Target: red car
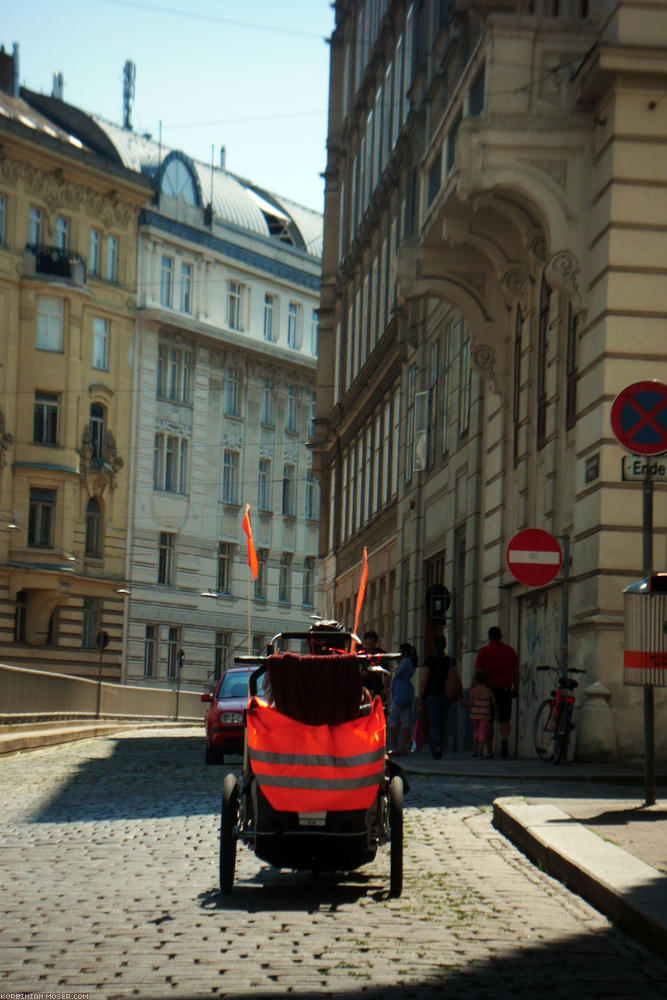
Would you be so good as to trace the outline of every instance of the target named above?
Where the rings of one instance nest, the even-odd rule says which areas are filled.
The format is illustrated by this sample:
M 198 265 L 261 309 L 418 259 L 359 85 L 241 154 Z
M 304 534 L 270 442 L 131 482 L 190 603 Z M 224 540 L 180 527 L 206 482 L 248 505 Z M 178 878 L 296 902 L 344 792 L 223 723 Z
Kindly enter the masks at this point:
M 205 759 L 207 764 L 223 764 L 225 753 L 243 754 L 244 741 L 243 714 L 248 702 L 248 686 L 250 670 L 246 667 L 234 667 L 227 670 L 218 681 L 213 694 L 208 693 L 201 696 L 201 701 L 210 703 L 205 719 L 206 737 Z

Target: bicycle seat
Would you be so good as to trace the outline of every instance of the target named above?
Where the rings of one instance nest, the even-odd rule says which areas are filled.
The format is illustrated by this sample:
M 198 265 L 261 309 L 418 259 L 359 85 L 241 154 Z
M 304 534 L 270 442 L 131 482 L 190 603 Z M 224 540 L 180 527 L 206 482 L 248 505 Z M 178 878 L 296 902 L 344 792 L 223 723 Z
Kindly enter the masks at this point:
M 566 678 L 562 683 L 562 687 L 569 690 L 574 690 L 578 685 L 578 681 L 572 678 Z

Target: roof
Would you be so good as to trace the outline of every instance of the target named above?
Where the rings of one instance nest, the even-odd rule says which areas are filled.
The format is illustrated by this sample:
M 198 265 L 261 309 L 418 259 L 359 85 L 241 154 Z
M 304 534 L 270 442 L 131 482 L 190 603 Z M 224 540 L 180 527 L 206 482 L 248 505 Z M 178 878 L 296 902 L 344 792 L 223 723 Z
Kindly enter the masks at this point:
M 40 134 L 49 136 L 79 150 L 84 150 L 89 148 L 76 137 L 60 127 L 21 97 L 16 97 L 9 94 L 0 89 L 0 115 L 4 118 L 31 129 Z
M 220 167 L 194 160 L 176 150 L 157 142 L 151 137 L 130 131 L 97 116 L 90 116 L 96 126 L 105 133 L 117 152 L 124 166 L 155 179 L 168 155 L 176 153 L 195 173 L 204 204 L 211 202 L 215 218 L 252 233 L 286 242 L 314 257 L 321 257 L 323 220 L 321 214 L 262 188 L 243 178 Z

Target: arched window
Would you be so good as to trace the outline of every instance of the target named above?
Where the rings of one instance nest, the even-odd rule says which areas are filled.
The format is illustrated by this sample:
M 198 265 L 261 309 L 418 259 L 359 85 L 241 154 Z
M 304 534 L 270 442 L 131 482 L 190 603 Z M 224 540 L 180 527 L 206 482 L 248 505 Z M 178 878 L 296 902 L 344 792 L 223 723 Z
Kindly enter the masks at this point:
M 90 498 L 87 505 L 86 516 L 85 552 L 86 556 L 98 557 L 101 556 L 102 546 L 102 512 L 97 498 Z
M 192 171 L 180 156 L 172 155 L 165 164 L 160 182 L 161 191 L 165 194 L 176 199 L 180 199 L 191 205 L 200 205 L 198 186 Z

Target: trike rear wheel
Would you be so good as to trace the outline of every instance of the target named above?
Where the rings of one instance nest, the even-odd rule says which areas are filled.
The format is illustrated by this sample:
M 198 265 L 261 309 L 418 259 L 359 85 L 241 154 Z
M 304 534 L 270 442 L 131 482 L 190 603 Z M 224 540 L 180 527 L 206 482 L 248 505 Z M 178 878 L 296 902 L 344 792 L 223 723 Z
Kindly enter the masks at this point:
M 554 759 L 555 743 L 554 718 L 552 712 L 552 701 L 549 698 L 540 705 L 535 718 L 534 729 L 534 743 L 537 756 L 544 760 L 549 761 Z
M 395 775 L 390 779 L 389 794 L 390 853 L 390 897 L 399 897 L 402 891 L 403 877 L 403 782 L 400 776 Z
M 234 774 L 227 774 L 224 780 L 222 798 L 220 836 L 219 867 L 219 876 L 220 892 L 229 894 L 233 887 L 236 859 L 236 846 L 239 805 L 239 794 L 237 778 Z

